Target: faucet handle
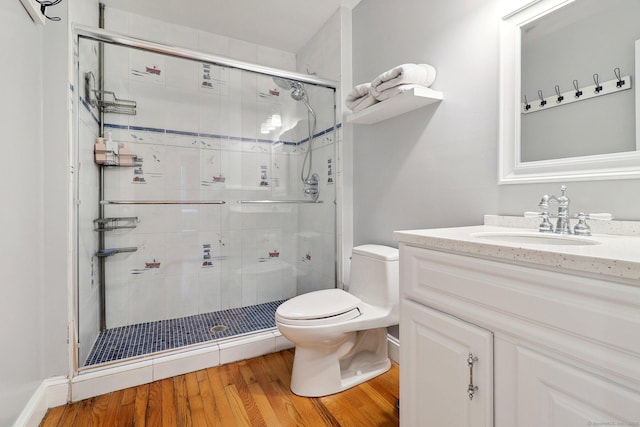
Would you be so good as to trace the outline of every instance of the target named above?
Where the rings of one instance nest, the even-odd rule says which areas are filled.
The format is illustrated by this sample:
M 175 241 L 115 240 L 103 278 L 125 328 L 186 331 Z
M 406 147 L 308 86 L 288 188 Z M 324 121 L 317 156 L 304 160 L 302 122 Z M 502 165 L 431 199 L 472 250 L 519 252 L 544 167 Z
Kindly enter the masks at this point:
M 613 215 L 609 213 L 596 213 L 586 214 L 582 212 L 574 216 L 580 221 L 574 226 L 574 232 L 576 235 L 589 236 L 591 235 L 591 230 L 589 226 L 586 222 L 586 219 L 609 221 L 613 219 Z
M 547 211 L 539 212 L 534 212 L 528 211 L 524 213 L 524 218 L 542 218 L 543 220 L 539 227 L 539 232 L 553 232 L 553 226 L 549 219 L 549 214 Z
M 599 220 L 606 221 L 610 221 L 613 219 L 613 215 L 609 213 L 591 213 L 585 215 L 587 219 Z

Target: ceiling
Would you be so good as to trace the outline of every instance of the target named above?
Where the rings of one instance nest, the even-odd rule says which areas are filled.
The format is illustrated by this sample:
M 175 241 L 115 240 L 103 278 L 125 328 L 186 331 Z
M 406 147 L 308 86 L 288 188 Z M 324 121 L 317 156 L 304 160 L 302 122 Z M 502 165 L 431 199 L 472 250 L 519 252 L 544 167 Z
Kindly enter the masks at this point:
M 341 5 L 352 9 L 361 0 L 181 0 L 100 0 L 108 7 L 116 8 L 168 22 L 234 38 L 257 44 L 295 53 L 308 42 Z

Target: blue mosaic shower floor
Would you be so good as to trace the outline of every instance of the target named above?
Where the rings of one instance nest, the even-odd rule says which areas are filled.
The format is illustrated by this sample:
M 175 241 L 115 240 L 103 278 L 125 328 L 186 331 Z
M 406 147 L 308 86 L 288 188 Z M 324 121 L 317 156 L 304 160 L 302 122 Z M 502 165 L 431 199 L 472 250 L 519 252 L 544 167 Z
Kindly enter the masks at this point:
M 90 353 L 84 366 L 89 366 L 153 353 L 238 335 L 275 328 L 275 312 L 278 306 L 285 301 L 281 300 L 247 307 L 237 308 L 173 319 L 145 323 L 108 329 L 100 333 Z M 220 326 L 227 327 L 220 331 L 212 331 L 213 326 Z

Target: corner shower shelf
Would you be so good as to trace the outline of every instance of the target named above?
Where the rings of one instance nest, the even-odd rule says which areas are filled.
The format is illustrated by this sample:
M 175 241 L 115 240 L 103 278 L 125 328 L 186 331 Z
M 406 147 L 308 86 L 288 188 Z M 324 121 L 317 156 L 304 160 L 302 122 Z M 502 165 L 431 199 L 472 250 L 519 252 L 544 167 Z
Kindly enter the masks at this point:
M 94 219 L 95 226 L 94 231 L 100 232 L 116 230 L 121 229 L 135 229 L 138 221 L 138 217 L 113 217 L 109 218 Z
M 399 94 L 393 97 L 373 105 L 361 111 L 347 115 L 347 122 L 357 124 L 373 124 L 434 103 L 440 102 L 443 98 L 443 93 L 424 87 L 419 87 Z
M 135 154 L 122 154 L 116 153 L 112 150 L 99 150 L 97 149 L 93 151 L 96 154 L 103 154 L 107 155 L 111 154 L 117 159 L 115 163 L 110 164 L 106 163 L 96 163 L 100 166 L 109 168 L 116 167 L 125 167 L 123 168 L 132 167 L 139 167 L 140 165 L 136 163 L 141 159 Z M 125 163 L 121 163 L 121 159 L 126 159 Z
M 122 248 L 112 248 L 102 249 L 95 253 L 97 257 L 103 258 L 115 255 L 121 253 L 135 252 L 139 249 L 136 247 L 124 247 Z

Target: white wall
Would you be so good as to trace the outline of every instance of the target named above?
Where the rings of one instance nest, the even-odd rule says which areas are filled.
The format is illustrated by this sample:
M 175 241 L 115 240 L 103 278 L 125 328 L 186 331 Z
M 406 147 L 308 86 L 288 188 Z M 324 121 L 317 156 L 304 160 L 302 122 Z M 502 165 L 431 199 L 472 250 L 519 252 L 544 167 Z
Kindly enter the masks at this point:
M 385 70 L 404 62 L 427 62 L 437 67 L 438 75 L 433 88 L 444 92 L 444 101 L 371 126 L 361 125 L 355 127 L 354 150 L 354 204 L 355 244 L 367 242 L 393 244 L 392 230 L 481 224 L 485 213 L 521 215 L 524 211 L 536 209 L 540 196 L 545 193 L 558 193 L 560 183 L 498 186 L 496 169 L 498 126 L 498 24 L 503 6 L 499 0 L 439 0 L 427 2 L 419 0 L 400 0 L 391 7 L 384 0 L 366 0 L 353 10 L 354 42 L 354 84 L 369 81 Z M 567 183 L 574 211 L 611 212 L 619 219 L 640 219 L 640 180 Z
M 382 243 L 397 246 L 392 237 L 393 230 L 461 225 L 481 223 L 483 213 L 495 211 L 497 207 L 496 164 L 498 69 L 498 25 L 494 3 L 483 0 L 440 0 L 436 1 L 402 0 L 389 7 L 388 3 L 381 0 L 368 0 L 359 4 L 353 11 L 354 46 L 353 50 L 354 84 L 370 81 L 382 72 L 396 65 L 409 62 L 432 64 L 439 72 L 432 89 L 444 91 L 444 101 L 377 124 L 354 126 L 354 212 L 355 244 Z
M 5 151 L 5 160 L 0 171 L 0 193 L 3 197 L 0 221 L 3 225 L 2 243 L 0 247 L 0 336 L 4 350 L 0 358 L 0 425 L 6 426 L 13 422 L 44 376 L 43 364 L 40 356 L 44 348 L 41 334 L 44 318 L 41 310 L 43 285 L 43 197 L 42 101 L 42 28 L 34 24 L 19 2 L 3 2 L 0 6 L 0 56 L 4 65 L 0 87 L 3 99 L 0 105 L 0 123 L 2 127 Z M 20 40 L 20 48 L 16 49 L 15 40 Z
M 4 344 L 0 370 L 0 425 L 11 425 L 43 380 L 50 377 L 67 374 L 69 370 L 68 319 L 71 281 L 70 184 L 68 133 L 70 120 L 70 45 L 69 8 L 66 2 L 46 11 L 52 15 L 61 17 L 63 21 L 42 26 L 33 23 L 18 1 L 10 1 L 0 5 L 1 48 L 3 71 L 0 87 L 3 98 L 0 117 L 7 148 L 7 159 L 0 171 L 3 202 L 0 219 L 6 228 L 0 247 L 0 338 Z M 90 22 L 91 18 L 86 12 L 74 14 L 76 21 Z

